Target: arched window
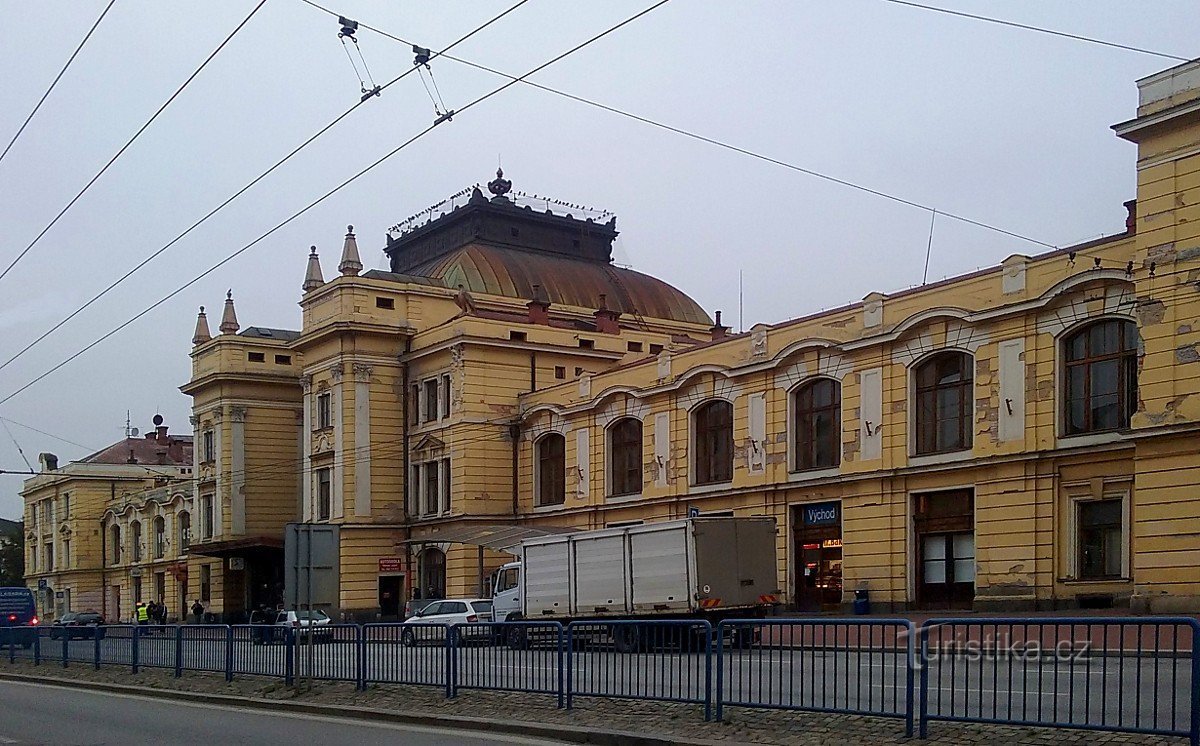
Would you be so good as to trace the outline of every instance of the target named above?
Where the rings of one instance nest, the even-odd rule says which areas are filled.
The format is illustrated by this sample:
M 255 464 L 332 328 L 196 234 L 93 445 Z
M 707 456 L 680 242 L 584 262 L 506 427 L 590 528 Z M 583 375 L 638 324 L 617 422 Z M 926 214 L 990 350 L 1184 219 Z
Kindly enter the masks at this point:
M 642 493 L 642 448 L 643 426 L 641 420 L 634 418 L 623 418 L 609 428 L 609 477 L 612 495 L 625 495 Z
M 446 556 L 441 550 L 434 547 L 428 547 L 421 552 L 418 558 L 422 587 L 421 592 L 423 598 L 446 598 Z
M 694 414 L 696 484 L 710 484 L 730 481 L 732 477 L 733 454 L 732 449 L 733 436 L 732 405 L 724 400 L 714 400 L 701 405 Z
M 802 385 L 793 395 L 794 415 L 794 467 L 796 471 L 837 466 L 840 462 L 841 430 L 840 426 L 841 386 L 836 380 L 821 378 Z
M 923 455 L 970 449 L 972 445 L 972 429 L 973 381 L 971 356 L 960 352 L 943 352 L 928 359 L 916 367 L 916 453 Z
M 191 526 L 190 513 L 186 511 L 182 511 L 178 515 L 177 521 L 179 537 L 178 550 L 181 554 L 187 552 L 190 544 L 191 536 Z
M 154 534 L 154 558 L 159 559 L 164 558 L 166 549 L 165 520 L 162 516 L 158 516 L 153 520 Z
M 111 563 L 114 565 L 120 565 L 122 553 L 121 550 L 121 533 L 119 524 L 112 524 L 109 530 L 110 534 L 109 540 L 111 556 Z
M 535 447 L 536 469 L 536 504 L 540 506 L 553 505 L 562 505 L 565 501 L 565 437 L 557 433 L 549 433 L 538 440 Z
M 1088 324 L 1064 339 L 1063 412 L 1063 433 L 1067 435 L 1114 430 L 1128 427 L 1137 402 L 1137 349 L 1138 333 L 1134 321 L 1107 319 Z
M 142 559 L 142 528 L 140 522 L 134 521 L 131 525 L 131 537 L 133 561 L 139 563 Z

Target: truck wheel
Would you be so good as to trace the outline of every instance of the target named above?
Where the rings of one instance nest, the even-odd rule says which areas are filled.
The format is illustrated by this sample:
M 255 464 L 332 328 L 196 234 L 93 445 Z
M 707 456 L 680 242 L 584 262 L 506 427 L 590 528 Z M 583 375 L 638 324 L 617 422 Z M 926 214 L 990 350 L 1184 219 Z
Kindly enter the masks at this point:
M 513 625 L 508 628 L 506 636 L 508 647 L 513 650 L 526 650 L 530 647 L 528 631 L 527 628 L 521 625 Z
M 617 652 L 624 653 L 633 653 L 638 651 L 640 644 L 640 627 L 637 625 L 618 625 L 613 628 L 613 634 L 614 646 Z

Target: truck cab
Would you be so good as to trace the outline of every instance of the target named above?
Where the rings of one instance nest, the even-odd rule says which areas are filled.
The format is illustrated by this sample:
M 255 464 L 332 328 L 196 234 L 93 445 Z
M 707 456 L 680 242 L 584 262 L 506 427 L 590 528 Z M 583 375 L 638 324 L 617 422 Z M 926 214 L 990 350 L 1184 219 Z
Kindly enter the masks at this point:
M 497 622 L 515 621 L 522 618 L 521 582 L 522 566 L 520 562 L 511 562 L 503 565 L 492 574 L 493 604 L 493 619 Z

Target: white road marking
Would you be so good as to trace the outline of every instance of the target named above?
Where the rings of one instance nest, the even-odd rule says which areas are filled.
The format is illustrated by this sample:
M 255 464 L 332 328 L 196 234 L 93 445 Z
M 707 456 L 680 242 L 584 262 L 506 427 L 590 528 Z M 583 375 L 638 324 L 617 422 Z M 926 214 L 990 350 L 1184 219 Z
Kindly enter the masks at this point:
M 15 744 L 19 743 L 17 740 L 0 735 L 0 744 Z

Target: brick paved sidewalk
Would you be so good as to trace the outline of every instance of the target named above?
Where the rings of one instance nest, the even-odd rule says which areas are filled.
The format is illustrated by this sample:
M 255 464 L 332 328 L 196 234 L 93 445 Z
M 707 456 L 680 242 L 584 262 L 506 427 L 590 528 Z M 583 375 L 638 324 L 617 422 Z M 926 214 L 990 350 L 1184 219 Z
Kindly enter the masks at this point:
M 968 744 L 1007 746 L 1061 746 L 1065 744 L 1128 744 L 1140 746 L 1180 746 L 1186 739 L 1035 728 L 937 723 L 930 724 L 930 738 L 923 742 L 904 738 L 902 721 L 871 717 L 727 708 L 725 722 L 704 722 L 702 709 L 693 705 L 579 698 L 571 711 L 558 710 L 553 696 L 509 692 L 462 691 L 456 699 L 448 700 L 435 687 L 372 686 L 365 692 L 358 692 L 350 682 L 317 682 L 311 691 L 298 693 L 278 680 L 247 678 L 227 682 L 219 675 L 188 673 L 178 680 L 167 670 L 145 670 L 134 676 L 125 668 L 106 666 L 97 671 L 88 666 L 62 667 L 19 660 L 16 664 L 0 663 L 0 672 L 59 679 L 63 678 L 270 700 L 284 700 L 431 716 L 446 715 L 622 731 L 669 739 L 783 746 L 813 746 L 824 744 L 855 746 L 896 743 L 951 745 Z

